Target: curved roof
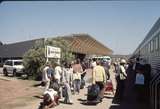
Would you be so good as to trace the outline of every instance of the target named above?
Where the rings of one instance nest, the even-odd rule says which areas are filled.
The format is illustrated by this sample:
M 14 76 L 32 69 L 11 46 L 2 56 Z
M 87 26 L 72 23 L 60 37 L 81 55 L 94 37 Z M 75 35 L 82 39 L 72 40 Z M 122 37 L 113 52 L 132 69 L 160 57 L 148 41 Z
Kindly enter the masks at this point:
M 64 36 L 61 38 L 65 40 L 69 43 L 70 49 L 73 52 L 85 54 L 89 54 L 102 55 L 109 55 L 113 53 L 113 51 L 107 47 L 96 40 L 89 35 L 87 34 L 73 34 L 69 36 Z

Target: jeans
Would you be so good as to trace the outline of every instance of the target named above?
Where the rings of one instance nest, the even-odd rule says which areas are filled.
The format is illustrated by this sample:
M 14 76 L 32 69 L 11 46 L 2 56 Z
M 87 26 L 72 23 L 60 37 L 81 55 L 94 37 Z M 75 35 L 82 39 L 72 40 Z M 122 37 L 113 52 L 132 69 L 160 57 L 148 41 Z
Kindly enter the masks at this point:
M 80 80 L 79 79 L 75 79 L 73 84 L 74 86 L 74 92 L 78 92 L 79 94 L 80 90 Z
M 67 103 L 72 103 L 71 96 L 72 96 L 70 87 L 69 83 L 65 83 L 64 85 L 66 90 L 65 89 L 66 93 L 64 94 L 66 94 L 64 98 L 64 102 Z

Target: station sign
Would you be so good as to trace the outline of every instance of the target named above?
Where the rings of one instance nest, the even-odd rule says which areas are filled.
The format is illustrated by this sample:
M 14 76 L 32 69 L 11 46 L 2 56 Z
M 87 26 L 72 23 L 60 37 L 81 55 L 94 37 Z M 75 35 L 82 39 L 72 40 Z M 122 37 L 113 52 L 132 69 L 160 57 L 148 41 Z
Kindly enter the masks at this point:
M 45 54 L 47 55 L 44 55 L 48 58 L 61 58 L 61 49 L 59 47 L 47 46 L 45 48 L 46 53 Z

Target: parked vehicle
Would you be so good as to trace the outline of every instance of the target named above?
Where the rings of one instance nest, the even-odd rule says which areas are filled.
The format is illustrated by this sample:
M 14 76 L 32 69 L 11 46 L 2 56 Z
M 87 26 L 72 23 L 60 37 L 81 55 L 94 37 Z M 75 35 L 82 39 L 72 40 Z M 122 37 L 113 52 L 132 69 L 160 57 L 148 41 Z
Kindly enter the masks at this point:
M 8 74 L 12 74 L 13 76 L 22 75 L 24 73 L 24 69 L 23 62 L 22 60 L 9 60 L 5 61 L 5 62 L 3 66 L 3 74 L 6 76 L 8 76 Z
M 92 57 L 97 60 L 101 60 L 109 63 L 107 64 L 110 65 L 111 65 L 111 57 L 109 56 L 95 56 L 97 57 Z

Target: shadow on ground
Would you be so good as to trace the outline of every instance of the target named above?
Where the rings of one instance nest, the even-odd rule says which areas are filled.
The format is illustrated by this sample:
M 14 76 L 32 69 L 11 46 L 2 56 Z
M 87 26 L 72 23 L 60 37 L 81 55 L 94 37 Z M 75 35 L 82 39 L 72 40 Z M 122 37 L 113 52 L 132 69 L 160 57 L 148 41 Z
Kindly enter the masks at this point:
M 120 100 L 121 99 L 117 99 L 117 98 L 115 95 L 112 101 L 112 104 L 109 109 L 151 109 L 149 105 L 150 104 L 146 102 L 148 101 L 142 100 L 144 101 L 140 100 L 137 100 L 134 96 L 130 96 L 124 97 L 124 98 Z M 134 95 L 133 92 L 132 94 Z
M 91 106 L 96 105 L 100 102 L 94 101 L 88 101 L 85 99 L 76 99 L 81 102 L 80 103 L 80 104 L 85 105 Z
M 43 97 L 38 95 L 33 96 L 34 98 L 43 99 Z

